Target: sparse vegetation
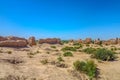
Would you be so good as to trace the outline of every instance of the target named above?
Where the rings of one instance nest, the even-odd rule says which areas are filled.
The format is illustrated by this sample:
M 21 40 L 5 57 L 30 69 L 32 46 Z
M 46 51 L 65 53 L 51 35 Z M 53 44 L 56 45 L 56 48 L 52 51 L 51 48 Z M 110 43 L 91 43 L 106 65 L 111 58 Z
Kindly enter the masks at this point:
M 23 76 L 24 75 L 20 76 L 10 75 L 6 76 L 4 78 L 0 78 L 0 80 L 27 80 L 27 77 Z
M 91 56 L 97 59 L 99 59 L 105 61 L 112 61 L 116 59 L 115 52 L 105 49 L 99 49 Z
M 77 46 L 83 47 L 83 45 L 79 43 L 75 43 L 72 45 Z
M 82 50 L 88 54 L 92 54 L 95 53 L 96 49 L 94 48 L 93 48 L 89 47 L 91 48 L 84 48 L 86 49 Z
M 17 57 L 12 57 L 8 59 L 6 59 L 4 60 L 12 64 L 19 64 L 24 62 L 21 58 Z
M 63 68 L 67 68 L 68 66 L 64 63 L 57 62 L 56 65 L 58 67 Z
M 73 44 L 75 49 L 79 49 L 83 47 L 83 45 L 79 43 L 75 43 Z
M 61 49 L 63 51 L 77 51 L 76 48 L 72 47 L 69 47 L 67 46 Z
M 43 59 L 45 60 L 41 60 L 41 63 L 45 65 L 46 64 L 48 63 L 48 59 Z
M 27 52 L 27 54 L 29 58 L 33 58 L 34 55 L 38 53 L 29 52 L 28 54 Z
M 40 53 L 40 51 L 36 51 L 35 53 L 38 54 L 36 53 Z
M 12 54 L 12 51 L 7 51 L 8 54 Z
M 69 56 L 73 56 L 72 52 L 66 52 L 62 55 L 66 57 Z
M 116 51 L 118 49 L 115 47 L 110 49 L 112 50 L 110 51 Z
M 50 54 L 50 52 L 45 52 L 48 54 Z
M 97 72 L 97 68 L 95 63 L 93 62 L 95 61 L 89 60 L 85 62 L 83 61 L 76 61 L 73 63 L 75 70 L 76 70 L 80 72 L 84 73 L 88 75 L 90 79 L 91 80 L 98 75 L 96 74 Z
M 0 49 L 0 53 L 3 53 L 2 49 L 1 51 Z
M 64 61 L 62 57 L 60 56 L 56 59 L 60 62 L 63 62 Z
M 67 40 L 62 40 L 61 43 L 64 44 L 65 43 L 66 44 L 70 42 Z
M 51 46 L 51 48 L 56 48 L 56 46 Z
M 90 47 L 90 44 L 86 44 L 86 47 Z

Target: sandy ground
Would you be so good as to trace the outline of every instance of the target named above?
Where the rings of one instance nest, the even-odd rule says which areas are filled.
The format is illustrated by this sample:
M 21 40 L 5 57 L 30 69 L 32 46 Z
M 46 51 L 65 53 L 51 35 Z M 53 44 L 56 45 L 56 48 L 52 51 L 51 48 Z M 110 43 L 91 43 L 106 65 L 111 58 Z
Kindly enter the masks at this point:
M 85 80 L 86 76 L 81 74 L 77 74 L 77 76 L 74 76 L 72 72 L 73 70 L 73 62 L 77 60 L 83 61 L 86 60 L 91 59 L 89 54 L 88 54 L 81 52 L 73 52 L 74 57 L 63 57 L 64 61 L 63 63 L 68 67 L 66 67 L 64 68 L 56 66 L 55 64 L 52 64 L 52 62 L 56 62 L 58 57 L 64 53 L 61 50 L 62 47 L 66 46 L 70 46 L 69 44 L 61 45 L 56 44 L 56 49 L 50 47 L 53 45 L 45 44 L 35 46 L 26 48 L 16 48 L 0 47 L 0 78 L 2 78 L 6 77 L 10 75 L 15 76 L 19 76 L 21 79 L 18 80 L 24 80 L 23 77 L 26 78 L 28 79 L 26 80 Z M 96 59 L 95 61 L 97 65 L 100 70 L 100 78 L 97 80 L 120 80 L 120 54 L 116 54 L 118 55 L 118 59 L 116 61 L 110 62 L 103 62 L 99 63 Z M 11 63 L 10 60 L 16 60 L 21 62 L 17 64 L 15 64 Z M 47 60 L 49 62 L 46 64 L 42 64 L 41 61 L 43 60 Z M 29 55 L 29 53 L 36 53 L 33 55 Z M 107 48 L 110 48 L 110 46 L 107 46 Z M 93 45 L 92 45 L 94 47 L 98 47 Z M 119 47 L 119 45 L 115 46 L 118 47 Z M 9 53 L 10 52 L 12 53 Z M 79 77 L 80 76 L 82 77 Z

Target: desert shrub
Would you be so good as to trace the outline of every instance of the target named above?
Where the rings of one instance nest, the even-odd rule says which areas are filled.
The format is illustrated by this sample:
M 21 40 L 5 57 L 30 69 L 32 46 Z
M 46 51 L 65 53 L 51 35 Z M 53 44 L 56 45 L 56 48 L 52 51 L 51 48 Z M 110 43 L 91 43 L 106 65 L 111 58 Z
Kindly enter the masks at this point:
M 63 68 L 67 68 L 68 66 L 68 65 L 62 62 L 54 61 L 50 62 L 52 64 L 50 65 L 55 65 L 57 67 Z
M 86 44 L 86 47 L 90 47 L 90 45 L 88 44 Z
M 10 75 L 6 76 L 4 78 L 0 78 L 0 80 L 27 80 L 27 77 L 23 76 L 24 75 L 20 76 Z
M 52 50 L 58 52 L 60 50 L 56 49 L 54 50 Z
M 120 48 L 117 49 L 120 50 Z
M 12 51 L 7 51 L 8 54 L 12 54 Z
M 88 54 L 92 54 L 95 53 L 96 49 L 94 48 L 86 48 L 82 50 Z
M 56 48 L 56 46 L 51 46 L 51 48 Z
M 40 51 L 36 51 L 35 53 L 38 54 L 36 53 L 40 53 Z
M 23 58 L 16 57 L 12 57 L 8 59 L 3 60 L 12 64 L 19 64 L 25 62 L 21 59 Z
M 57 62 L 55 65 L 58 67 L 63 68 L 67 68 L 68 66 L 64 63 Z
M 111 51 L 114 51 L 114 48 L 111 48 Z
M 28 55 L 35 55 L 37 53 L 30 52 L 28 53 L 26 54 Z
M 57 59 L 59 62 L 64 61 L 62 57 L 60 55 Z
M 105 61 L 112 61 L 116 59 L 118 57 L 115 56 L 115 52 L 111 51 L 112 50 L 103 49 L 99 49 L 91 56 L 97 59 L 99 59 Z
M 75 51 L 77 50 L 73 47 L 69 47 L 67 46 L 61 49 L 63 51 Z
M 0 53 L 3 53 L 2 49 L 1 51 L 0 49 Z
M 47 64 L 48 62 L 48 60 L 46 59 L 42 60 L 41 61 L 42 64 Z
M 66 43 L 66 44 L 70 42 L 67 40 L 62 40 L 61 42 L 62 44 Z
M 76 70 L 80 72 L 84 73 L 89 76 L 89 77 L 91 80 L 98 75 L 96 74 L 97 72 L 97 68 L 95 63 L 93 62 L 95 61 L 89 60 L 85 62 L 83 61 L 76 61 L 73 63 L 75 70 Z
M 114 47 L 110 49 L 113 51 L 116 51 L 117 49 L 118 48 Z
M 30 52 L 28 53 L 27 54 L 29 58 L 33 58 L 33 56 L 37 53 Z
M 76 46 L 80 46 L 83 47 L 83 45 L 79 43 L 75 43 L 72 45 Z
M 66 57 L 69 56 L 73 56 L 72 52 L 66 52 L 62 55 Z
M 45 52 L 48 54 L 50 54 L 50 52 Z
M 83 45 L 79 43 L 75 43 L 73 44 L 75 49 L 79 49 L 83 47 Z

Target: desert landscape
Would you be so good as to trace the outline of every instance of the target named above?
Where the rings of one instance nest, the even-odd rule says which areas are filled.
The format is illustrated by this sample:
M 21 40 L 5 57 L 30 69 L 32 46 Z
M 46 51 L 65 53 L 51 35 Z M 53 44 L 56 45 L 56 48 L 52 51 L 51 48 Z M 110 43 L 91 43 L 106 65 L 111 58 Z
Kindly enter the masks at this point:
M 31 37 L 28 39 L 17 37 L 11 36 L 5 37 L 1 36 L 0 39 L 0 80 L 119 80 L 120 78 L 120 51 L 120 40 L 119 38 L 107 40 L 99 40 L 101 39 L 92 40 L 91 38 L 87 38 L 84 40 L 81 39 L 77 40 L 63 40 L 56 38 L 52 38 L 42 39 L 36 40 L 35 37 Z M 84 63 L 88 66 L 86 70 L 82 69 L 82 65 L 80 62 Z M 98 57 L 94 54 L 99 54 Z
M 120 80 L 120 0 L 0 0 L 0 80 Z

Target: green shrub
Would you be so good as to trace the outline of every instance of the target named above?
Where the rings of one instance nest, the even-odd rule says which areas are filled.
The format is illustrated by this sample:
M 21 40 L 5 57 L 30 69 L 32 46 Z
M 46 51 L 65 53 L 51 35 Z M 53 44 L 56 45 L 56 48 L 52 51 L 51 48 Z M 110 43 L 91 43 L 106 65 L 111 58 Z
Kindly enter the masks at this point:
M 75 43 L 72 45 L 77 46 L 81 46 L 82 48 L 83 45 L 79 43 Z
M 28 55 L 36 55 L 34 53 L 30 52 L 28 53 L 26 54 Z
M 47 61 L 49 60 L 45 59 L 40 62 L 43 64 L 47 64 L 49 62 Z
M 50 52 L 45 52 L 48 54 L 50 54 Z
M 90 45 L 88 44 L 86 44 L 86 47 L 90 47 Z
M 51 48 L 56 48 L 56 46 L 51 46 Z
M 99 49 L 91 56 L 97 59 L 99 59 L 105 61 L 112 61 L 116 59 L 115 52 L 105 49 Z
M 75 69 L 80 72 L 84 73 L 89 76 L 89 77 L 91 80 L 98 75 L 96 74 L 97 72 L 97 68 L 95 63 L 93 62 L 95 61 L 89 60 L 85 62 L 83 61 L 75 61 L 73 64 Z
M 116 51 L 118 49 L 115 47 L 110 49 L 113 51 Z
M 63 51 L 78 51 L 73 47 L 69 47 L 67 46 L 61 49 Z
M 85 48 L 87 49 L 82 50 L 88 54 L 92 54 L 95 53 L 96 49 L 94 48 Z
M 8 54 L 12 54 L 12 51 L 7 51 Z
M 64 61 L 62 57 L 60 56 L 56 59 L 60 62 Z
M 79 49 L 83 47 L 83 45 L 79 43 L 75 43 L 73 44 L 75 49 Z
M 66 57 L 67 56 L 73 56 L 72 52 L 66 52 L 62 55 Z
M 62 40 L 61 42 L 62 44 L 67 43 L 65 44 L 69 43 L 69 40 Z
M 120 48 L 117 49 L 120 50 Z

